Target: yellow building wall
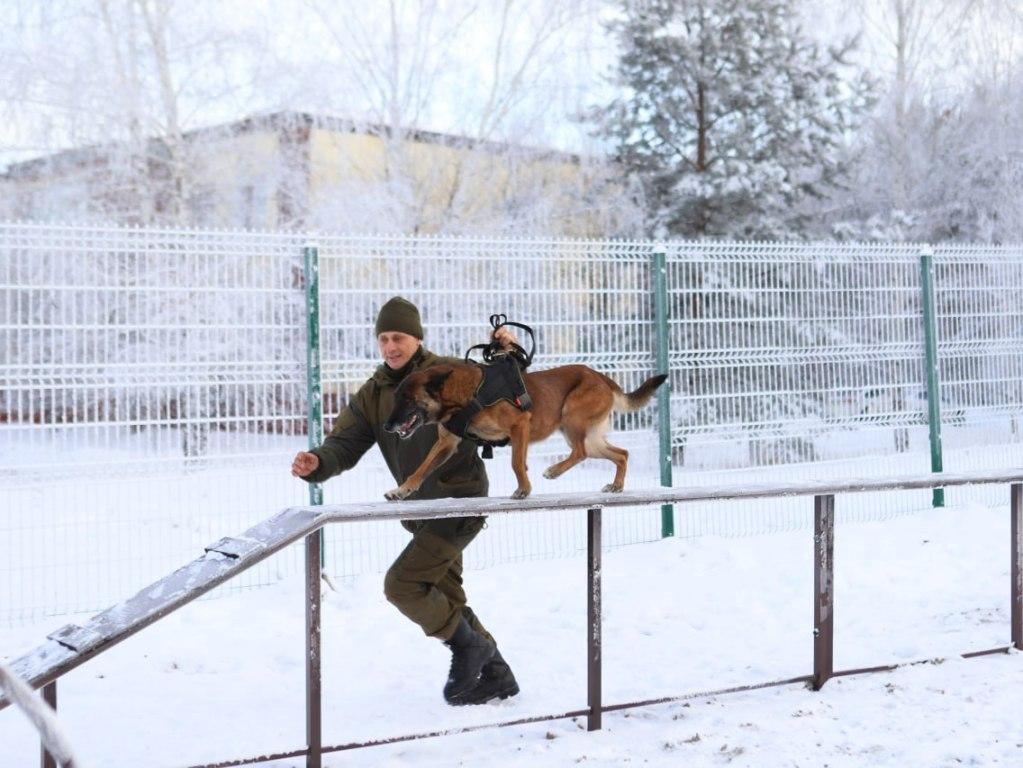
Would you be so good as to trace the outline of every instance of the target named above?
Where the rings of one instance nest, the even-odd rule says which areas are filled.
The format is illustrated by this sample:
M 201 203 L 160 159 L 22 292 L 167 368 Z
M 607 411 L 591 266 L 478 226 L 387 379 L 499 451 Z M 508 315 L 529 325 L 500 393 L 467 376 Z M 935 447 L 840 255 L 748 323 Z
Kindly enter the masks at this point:
M 582 181 L 579 165 L 561 158 L 526 158 L 518 154 L 459 147 L 439 142 L 408 141 L 398 147 L 389 147 L 380 137 L 315 129 L 310 135 L 310 205 L 315 205 L 344 189 L 350 193 L 353 186 L 372 192 L 388 181 L 388 171 L 408 183 L 418 211 L 419 233 L 433 233 L 442 229 L 454 210 L 463 224 L 486 223 L 500 217 L 510 202 L 519 196 L 543 194 L 554 209 L 572 204 Z
M 410 198 L 414 215 L 397 225 L 426 235 L 448 229 L 456 221 L 460 231 L 490 231 L 514 210 L 535 201 L 551 223 L 546 233 L 574 236 L 602 236 L 592 212 L 581 203 L 588 183 L 585 168 L 565 157 L 530 157 L 525 151 L 459 147 L 443 141 L 408 141 L 397 148 L 372 135 L 320 128 L 311 128 L 308 146 L 308 178 L 292 177 L 288 181 L 304 188 L 295 203 L 300 214 L 303 203 L 314 211 L 320 203 L 344 204 L 341 195 L 395 195 L 404 206 Z M 188 147 L 189 183 L 195 202 L 183 222 L 228 227 L 276 228 L 291 223 L 279 221 L 279 196 L 287 169 L 277 127 L 268 127 L 219 136 L 203 133 Z M 11 216 L 19 206 L 31 215 L 32 200 L 43 201 L 51 209 L 68 208 L 73 201 L 103 203 L 103 196 L 120 194 L 102 183 L 103 168 L 87 166 L 76 173 L 54 174 L 35 181 L 10 181 L 5 200 L 27 202 L 7 205 Z M 390 181 L 396 181 L 405 188 L 382 189 Z
M 238 226 L 240 198 L 244 187 L 251 187 L 254 195 L 253 202 L 256 208 L 251 214 L 251 226 L 258 228 L 271 228 L 278 225 L 276 193 L 279 181 L 280 147 L 277 134 L 268 130 L 214 139 L 192 149 L 192 184 L 198 188 L 210 191 L 210 201 L 214 208 L 210 215 L 212 222 L 220 226 Z
M 377 137 L 364 134 L 336 132 L 318 128 L 312 130 L 310 136 L 310 197 L 314 198 L 344 182 L 359 181 L 372 182 L 381 181 L 386 167 L 384 142 Z

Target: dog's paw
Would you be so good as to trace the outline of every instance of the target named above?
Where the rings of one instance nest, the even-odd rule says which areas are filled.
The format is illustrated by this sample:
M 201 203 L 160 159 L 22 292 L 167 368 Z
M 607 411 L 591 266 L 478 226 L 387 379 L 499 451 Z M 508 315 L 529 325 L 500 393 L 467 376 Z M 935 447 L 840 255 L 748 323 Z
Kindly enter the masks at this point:
M 385 498 L 390 501 L 402 500 L 409 496 L 411 492 L 398 487 L 384 493 Z
M 624 486 L 614 483 L 609 483 L 602 488 L 602 492 L 609 493 L 615 493 L 622 492 Z
M 560 474 L 554 470 L 556 465 L 552 465 L 543 472 L 543 476 L 548 479 L 556 479 Z
M 513 499 L 523 499 L 529 496 L 532 490 L 528 488 L 525 489 L 521 488 L 517 488 L 510 497 Z

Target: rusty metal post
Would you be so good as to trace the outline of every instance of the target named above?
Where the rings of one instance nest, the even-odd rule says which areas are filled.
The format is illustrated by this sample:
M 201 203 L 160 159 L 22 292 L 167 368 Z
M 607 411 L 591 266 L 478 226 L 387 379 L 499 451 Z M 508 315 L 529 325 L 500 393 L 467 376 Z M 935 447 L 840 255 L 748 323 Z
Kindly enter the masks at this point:
M 1023 483 L 1013 483 L 1010 487 L 1010 506 L 1011 522 L 1010 526 L 1011 546 L 1011 607 L 1010 611 L 1011 621 L 1011 635 L 1012 645 L 1018 650 L 1023 650 Z
M 54 681 L 44 686 L 42 690 L 42 698 L 55 712 L 57 707 L 57 683 L 54 679 Z M 57 768 L 57 763 L 55 758 L 46 749 L 44 745 L 41 749 L 41 764 L 42 768 Z
M 816 495 L 814 499 L 814 646 L 813 690 L 819 690 L 833 674 L 833 638 L 834 626 L 833 619 L 834 597 L 833 591 L 834 579 L 834 495 Z
M 600 730 L 602 709 L 601 696 L 601 532 L 601 508 L 592 508 L 588 510 L 587 532 L 588 554 L 588 601 L 587 622 L 588 633 L 587 662 L 588 702 L 587 731 Z
M 321 548 L 320 542 L 321 529 L 306 537 L 305 543 L 306 597 L 306 695 L 308 753 L 306 762 L 307 768 L 322 768 L 322 708 L 321 685 L 321 580 L 320 558 Z

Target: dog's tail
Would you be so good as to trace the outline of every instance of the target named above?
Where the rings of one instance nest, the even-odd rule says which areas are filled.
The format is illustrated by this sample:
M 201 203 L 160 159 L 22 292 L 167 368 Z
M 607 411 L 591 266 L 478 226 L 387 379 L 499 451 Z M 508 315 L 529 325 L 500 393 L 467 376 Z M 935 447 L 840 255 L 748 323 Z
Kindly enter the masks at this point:
M 614 397 L 614 407 L 616 411 L 628 413 L 638 410 L 647 404 L 659 386 L 666 381 L 668 375 L 660 374 L 648 379 L 634 391 L 630 393 L 625 393 L 620 390 L 616 391 Z

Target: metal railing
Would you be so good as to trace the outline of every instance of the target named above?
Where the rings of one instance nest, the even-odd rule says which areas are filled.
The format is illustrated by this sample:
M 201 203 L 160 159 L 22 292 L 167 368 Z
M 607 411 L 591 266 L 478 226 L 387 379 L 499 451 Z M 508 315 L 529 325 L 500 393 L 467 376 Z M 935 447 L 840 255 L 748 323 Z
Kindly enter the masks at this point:
M 43 687 L 48 702 L 56 703 L 56 680 L 63 675 L 224 582 L 239 575 L 300 538 L 305 540 L 306 692 L 307 746 L 260 757 L 227 760 L 194 768 L 223 768 L 305 755 L 308 768 L 319 768 L 323 753 L 497 726 L 585 716 L 589 730 L 600 729 L 602 713 L 687 698 L 803 682 L 818 690 L 832 677 L 893 669 L 904 664 L 842 670 L 834 670 L 834 499 L 836 494 L 1010 483 L 1010 645 L 964 653 L 964 658 L 1006 651 L 1010 646 L 1023 651 L 1023 468 L 990 472 L 742 485 L 661 489 L 610 494 L 568 494 L 530 497 L 524 500 L 477 498 L 290 508 L 235 537 L 224 538 L 207 547 L 204 555 L 121 603 L 95 616 L 83 626 L 68 625 L 48 636 L 47 642 L 10 664 L 11 670 L 34 687 Z M 587 706 L 580 710 L 426 734 L 414 734 L 367 742 L 323 745 L 321 716 L 321 537 L 316 533 L 327 524 L 380 520 L 409 520 L 522 513 L 540 510 L 587 510 Z M 813 674 L 720 690 L 610 705 L 602 702 L 601 647 L 601 585 L 602 511 L 606 508 L 765 498 L 814 496 Z M 43 768 L 56 765 L 44 752 Z M 0 710 L 9 703 L 0 698 Z
M 0 694 L 4 694 L 21 709 L 40 735 L 42 744 L 41 751 L 43 765 L 57 761 L 66 768 L 81 768 L 81 763 L 77 762 L 72 748 L 56 715 L 54 698 L 50 695 L 45 699 L 29 687 L 26 683 L 9 671 L 4 664 L 0 662 Z M 55 690 L 47 688 L 47 694 L 53 694 Z

